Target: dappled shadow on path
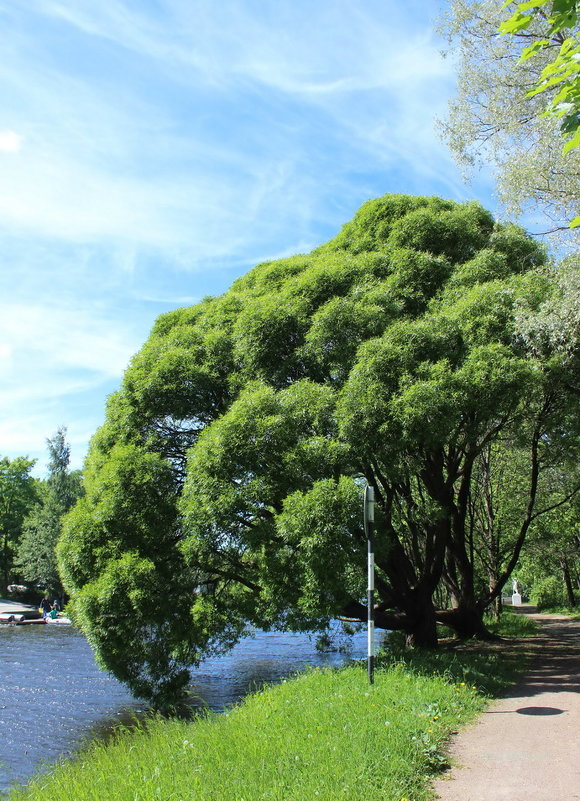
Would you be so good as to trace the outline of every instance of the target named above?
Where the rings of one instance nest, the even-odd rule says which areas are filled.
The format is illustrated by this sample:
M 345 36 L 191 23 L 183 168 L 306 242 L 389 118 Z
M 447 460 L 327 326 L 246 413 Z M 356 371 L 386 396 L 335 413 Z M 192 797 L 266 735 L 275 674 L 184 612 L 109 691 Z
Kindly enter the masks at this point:
M 569 692 L 573 693 L 580 692 L 580 622 L 562 617 L 552 617 L 533 615 L 542 625 L 539 637 L 525 641 L 524 647 L 532 658 L 531 664 L 523 680 L 507 691 L 505 698 L 533 697 L 545 692 Z

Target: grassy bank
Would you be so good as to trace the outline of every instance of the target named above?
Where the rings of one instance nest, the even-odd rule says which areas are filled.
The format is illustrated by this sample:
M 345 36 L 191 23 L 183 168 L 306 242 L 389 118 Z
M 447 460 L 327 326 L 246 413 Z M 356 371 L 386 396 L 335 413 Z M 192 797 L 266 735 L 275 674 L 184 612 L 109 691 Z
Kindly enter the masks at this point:
M 540 611 L 541 613 L 561 615 L 564 615 L 574 620 L 580 619 L 580 606 L 572 607 L 565 605 L 552 605 L 550 606 L 542 607 Z
M 350 801 L 381 799 L 388 801 L 420 801 L 429 797 L 428 780 L 444 763 L 443 746 L 450 732 L 476 715 L 485 705 L 487 696 L 498 692 L 513 681 L 521 662 L 493 649 L 477 652 L 443 649 L 437 654 L 416 652 L 404 658 L 385 655 L 379 662 L 374 686 L 367 684 L 365 668 L 357 665 L 334 671 L 312 671 L 253 695 L 226 714 L 213 714 L 193 722 L 153 720 L 145 730 L 122 733 L 109 744 L 92 743 L 75 760 L 61 763 L 50 775 L 37 777 L 29 785 L 10 794 L 11 801 L 239 801 L 329 801 L 344 798 Z

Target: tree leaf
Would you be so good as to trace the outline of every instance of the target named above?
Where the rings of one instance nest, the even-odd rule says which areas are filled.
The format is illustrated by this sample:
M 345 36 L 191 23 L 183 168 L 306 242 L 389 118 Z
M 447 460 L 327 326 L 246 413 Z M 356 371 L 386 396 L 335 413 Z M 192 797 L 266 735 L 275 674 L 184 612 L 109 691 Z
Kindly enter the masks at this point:
M 564 145 L 563 150 L 564 156 L 571 150 L 580 147 L 580 129 L 578 131 L 572 139 L 571 139 Z

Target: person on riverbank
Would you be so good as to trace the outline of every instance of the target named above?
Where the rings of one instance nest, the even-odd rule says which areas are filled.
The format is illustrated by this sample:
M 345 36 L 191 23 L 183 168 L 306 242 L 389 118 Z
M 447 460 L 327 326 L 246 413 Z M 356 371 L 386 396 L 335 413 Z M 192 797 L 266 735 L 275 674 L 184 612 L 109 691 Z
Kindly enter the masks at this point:
M 44 618 L 46 618 L 50 613 L 52 605 L 49 599 L 49 595 L 47 592 L 44 597 L 40 603 L 40 609 L 42 612 Z

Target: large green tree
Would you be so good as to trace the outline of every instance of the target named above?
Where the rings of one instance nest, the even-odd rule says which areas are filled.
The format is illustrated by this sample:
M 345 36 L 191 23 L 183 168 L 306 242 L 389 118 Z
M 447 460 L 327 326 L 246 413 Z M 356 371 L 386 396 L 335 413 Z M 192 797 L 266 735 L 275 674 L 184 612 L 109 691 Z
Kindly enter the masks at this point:
M 70 447 L 66 439 L 66 428 L 62 426 L 47 443 L 49 455 L 47 480 L 39 484 L 39 501 L 25 521 L 17 552 L 17 564 L 22 577 L 27 582 L 44 587 L 52 594 L 62 596 L 62 587 L 58 572 L 56 556 L 56 544 L 61 532 L 63 517 L 71 508 L 82 493 L 81 474 L 77 471 L 71 472 L 69 468 L 70 458 Z
M 410 643 L 435 645 L 438 617 L 466 633 L 484 632 L 481 618 L 490 594 L 478 595 L 467 541 L 476 462 L 484 450 L 500 437 L 516 438 L 527 454 L 527 503 L 521 512 L 519 548 L 534 508 L 538 474 L 552 428 L 567 403 L 562 357 L 530 354 L 515 329 L 521 309 L 538 310 L 552 292 L 551 278 L 538 270 L 546 261 L 543 250 L 518 227 L 498 224 L 478 203 L 458 204 L 436 198 L 391 195 L 366 203 L 336 237 L 310 254 L 258 265 L 222 296 L 162 316 L 126 373 L 121 390 L 110 398 L 106 422 L 94 437 L 85 471 L 86 495 L 69 515 L 59 546 L 61 573 L 76 615 L 102 662 L 138 694 L 163 704 L 187 683 L 187 666 L 234 643 L 249 624 L 265 627 L 320 628 L 338 614 L 365 620 L 366 550 L 361 514 L 362 486 L 370 481 L 378 498 L 376 549 L 377 625 L 404 630 Z M 457 579 L 453 610 L 436 609 L 432 596 L 444 576 Z
M 25 457 L 18 457 L 11 460 L 7 457 L 1 457 L 0 462 L 0 570 L 4 587 L 11 582 L 13 575 L 15 553 L 22 534 L 24 520 L 36 501 L 37 495 L 35 481 L 30 474 L 35 462 Z

